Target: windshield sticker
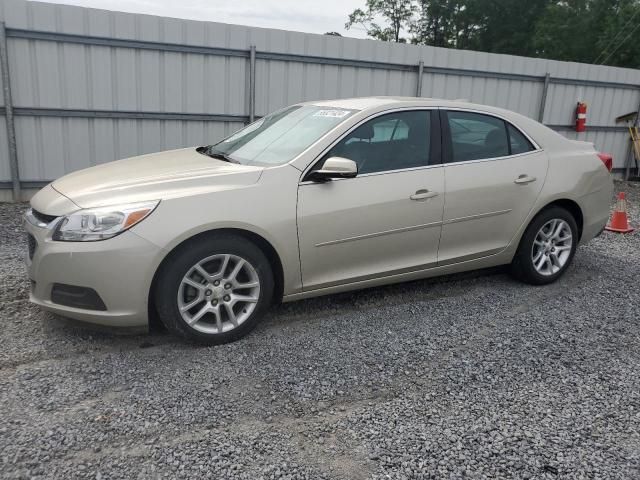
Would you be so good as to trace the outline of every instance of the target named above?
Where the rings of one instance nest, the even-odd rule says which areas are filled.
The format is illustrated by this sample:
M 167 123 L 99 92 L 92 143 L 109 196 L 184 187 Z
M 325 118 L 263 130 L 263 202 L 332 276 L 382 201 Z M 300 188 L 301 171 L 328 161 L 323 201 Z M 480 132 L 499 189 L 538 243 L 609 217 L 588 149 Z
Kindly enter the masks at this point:
M 320 110 L 311 116 L 316 117 L 323 117 L 338 118 L 342 118 L 346 116 L 350 113 L 348 110 Z

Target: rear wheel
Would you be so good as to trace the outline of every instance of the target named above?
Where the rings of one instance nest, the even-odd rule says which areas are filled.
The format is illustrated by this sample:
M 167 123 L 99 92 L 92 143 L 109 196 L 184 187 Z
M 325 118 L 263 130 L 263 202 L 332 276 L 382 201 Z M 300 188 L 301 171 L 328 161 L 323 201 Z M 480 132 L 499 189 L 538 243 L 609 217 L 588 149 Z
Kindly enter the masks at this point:
M 155 299 L 159 317 L 169 330 L 186 338 L 207 344 L 222 344 L 241 338 L 253 329 L 270 303 L 273 292 L 273 275 L 268 259 L 258 247 L 241 236 L 225 234 L 213 235 L 189 241 L 169 258 L 159 274 Z
M 578 230 L 576 222 L 571 213 L 560 207 L 551 207 L 540 212 L 532 221 L 523 235 L 518 249 L 511 265 L 512 274 L 517 278 L 527 283 L 538 285 L 551 283 L 563 275 L 573 259 L 578 241 Z

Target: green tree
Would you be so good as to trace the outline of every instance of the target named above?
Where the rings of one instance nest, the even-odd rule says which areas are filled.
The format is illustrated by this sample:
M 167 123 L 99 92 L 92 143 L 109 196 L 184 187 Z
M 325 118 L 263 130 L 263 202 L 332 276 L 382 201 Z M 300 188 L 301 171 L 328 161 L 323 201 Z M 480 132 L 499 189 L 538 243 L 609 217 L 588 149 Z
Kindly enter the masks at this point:
M 537 22 L 549 4 L 551 0 L 467 0 L 468 14 L 475 25 L 475 29 L 469 41 L 468 47 L 477 50 L 488 52 L 530 56 L 535 56 L 534 34 Z
M 460 21 L 466 9 L 465 0 L 443 0 L 439 1 L 425 0 L 420 0 L 418 5 L 419 15 L 417 21 L 411 25 L 410 30 L 413 35 L 412 42 L 415 43 L 443 47 L 458 47 L 460 31 L 465 29 L 460 25 Z
M 412 17 L 416 11 L 416 6 L 413 0 L 366 0 L 366 5 L 365 9 L 356 9 L 349 16 L 348 21 L 345 25 L 345 29 L 349 29 L 355 25 L 361 25 L 365 29 L 368 36 L 384 41 L 406 42 L 406 40 L 400 36 L 403 29 L 408 28 L 411 22 Z M 384 21 L 385 25 L 380 25 L 380 21 Z
M 349 17 L 347 29 L 357 24 L 362 25 L 371 37 L 387 41 L 403 41 L 402 32 L 408 32 L 412 43 L 462 49 L 564 60 L 636 68 L 640 68 L 640 0 L 366 0 L 365 10 L 357 9 Z
M 588 62 L 594 60 L 594 50 L 596 46 L 596 33 L 590 30 L 592 21 L 591 0 L 568 0 L 561 2 L 553 2 L 547 7 L 536 23 L 534 37 L 535 55 L 546 58 L 582 62 Z
M 556 0 L 548 6 L 536 25 L 534 40 L 537 56 L 553 59 L 638 68 L 640 63 L 640 0 L 566 0 L 561 2 Z
M 596 8 L 596 21 L 592 27 L 599 28 L 600 33 L 597 37 L 595 51 L 598 55 L 593 62 L 616 66 L 635 68 L 640 68 L 640 1 L 631 0 L 613 1 L 607 1 L 599 0 L 600 5 Z M 600 9 L 608 11 L 605 15 L 601 16 Z

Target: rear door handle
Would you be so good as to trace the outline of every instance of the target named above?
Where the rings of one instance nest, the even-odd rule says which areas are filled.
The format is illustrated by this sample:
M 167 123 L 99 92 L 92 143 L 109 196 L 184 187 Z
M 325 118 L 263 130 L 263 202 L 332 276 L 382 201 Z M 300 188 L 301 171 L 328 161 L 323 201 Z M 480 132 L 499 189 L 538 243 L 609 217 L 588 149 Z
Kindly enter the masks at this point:
M 522 185 L 534 182 L 538 179 L 535 178 L 525 174 L 521 174 L 523 175 L 518 176 L 518 178 L 514 180 L 514 183 Z
M 410 199 L 416 201 L 425 200 L 438 196 L 438 192 L 434 192 L 424 189 L 420 189 L 410 196 Z

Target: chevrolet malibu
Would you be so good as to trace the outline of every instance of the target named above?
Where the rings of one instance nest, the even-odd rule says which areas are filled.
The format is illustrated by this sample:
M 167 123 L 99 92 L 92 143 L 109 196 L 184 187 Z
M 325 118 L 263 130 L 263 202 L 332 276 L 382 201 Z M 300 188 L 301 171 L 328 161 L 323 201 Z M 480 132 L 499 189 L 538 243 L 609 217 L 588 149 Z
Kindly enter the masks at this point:
M 44 309 L 82 321 L 118 327 L 144 327 L 156 315 L 170 331 L 192 340 L 210 344 L 229 342 L 248 334 L 272 302 L 287 301 L 505 264 L 516 278 L 537 286 L 555 281 L 568 269 L 577 248 L 599 234 L 605 225 L 613 190 L 610 158 L 597 153 L 590 143 L 569 140 L 537 122 L 510 111 L 462 102 L 427 99 L 378 97 L 302 103 L 282 109 L 251 124 L 216 144 L 145 155 L 93 167 L 61 177 L 36 194 L 25 216 L 29 250 L 27 259 L 32 301 Z

